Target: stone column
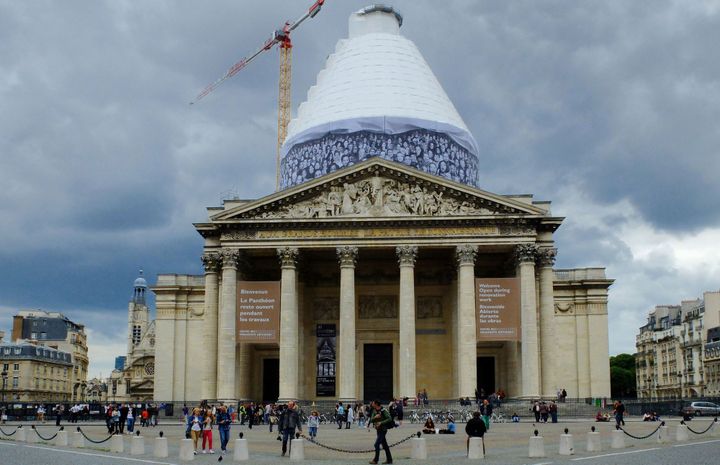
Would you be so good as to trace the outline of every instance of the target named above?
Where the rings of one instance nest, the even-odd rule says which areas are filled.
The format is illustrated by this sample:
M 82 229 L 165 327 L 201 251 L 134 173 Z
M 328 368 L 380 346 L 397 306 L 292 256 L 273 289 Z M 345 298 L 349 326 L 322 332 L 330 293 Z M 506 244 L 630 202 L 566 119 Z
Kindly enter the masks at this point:
M 557 394 L 557 388 L 563 388 L 558 383 L 562 382 L 558 378 L 559 371 L 557 366 L 563 362 L 559 357 L 560 355 L 556 350 L 556 325 L 554 311 L 554 294 L 553 285 L 554 275 L 553 270 L 557 249 L 553 248 L 544 248 L 538 253 L 537 262 L 540 269 L 539 274 L 540 308 L 540 357 L 541 363 L 540 367 L 542 395 L 549 398 Z
M 299 253 L 298 249 L 293 247 L 285 247 L 276 249 L 281 266 L 281 310 L 279 356 L 280 383 L 279 390 L 279 399 L 283 401 L 297 400 L 299 389 L 299 378 L 298 374 L 300 354 L 298 352 L 299 330 L 298 323 L 297 271 L 296 266 Z
M 520 396 L 528 398 L 535 398 L 540 396 L 540 368 L 537 308 L 536 299 L 535 261 L 537 254 L 537 246 L 533 244 L 521 244 L 516 246 L 515 254 L 518 265 L 518 274 L 520 279 L 521 297 L 521 386 Z
M 456 333 L 458 353 L 457 357 L 459 373 L 458 380 L 458 391 L 456 397 L 473 397 L 477 386 L 477 349 L 475 294 L 475 281 L 474 266 L 478 248 L 474 245 L 462 245 L 457 247 L 456 254 L 458 269 L 457 329 Z
M 339 382 L 339 400 L 344 402 L 356 400 L 357 395 L 356 378 L 356 336 L 355 321 L 356 317 L 355 302 L 355 266 L 358 254 L 358 248 L 353 246 L 342 246 L 337 248 L 337 253 L 340 266 L 340 295 L 338 357 L 338 364 L 337 371 Z
M 217 253 L 206 253 L 201 258 L 205 271 L 205 294 L 204 301 L 205 305 L 204 316 L 204 341 L 218 341 L 218 270 L 222 261 L 221 256 Z M 215 343 L 207 344 L 203 352 L 205 352 L 204 367 L 206 371 L 203 380 L 202 399 L 208 399 L 213 400 L 217 398 L 217 351 L 218 347 Z
M 415 323 L 416 317 L 414 284 L 414 267 L 418 250 L 416 246 L 405 245 L 396 247 L 396 252 L 398 256 L 400 269 L 399 310 L 399 394 L 400 398 L 406 397 L 413 398 L 416 394 L 416 344 Z
M 231 249 L 223 249 L 221 254 L 222 260 L 222 285 L 221 307 L 218 313 L 217 363 L 217 399 L 229 402 L 235 402 L 236 386 L 235 366 L 236 362 L 236 322 L 237 300 L 237 267 L 240 257 L 240 251 Z

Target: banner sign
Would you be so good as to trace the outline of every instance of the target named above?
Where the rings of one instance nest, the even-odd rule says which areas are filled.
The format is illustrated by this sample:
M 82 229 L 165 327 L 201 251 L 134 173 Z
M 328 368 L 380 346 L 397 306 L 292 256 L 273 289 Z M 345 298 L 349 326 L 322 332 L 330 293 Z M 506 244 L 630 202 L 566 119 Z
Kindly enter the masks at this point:
M 318 324 L 316 327 L 317 366 L 316 383 L 316 396 L 321 397 L 335 397 L 336 387 L 336 326 L 333 324 Z
M 520 287 L 518 278 L 484 278 L 475 280 L 476 286 L 476 292 L 475 296 L 476 306 L 477 341 L 504 341 L 508 340 L 517 341 L 521 340 L 520 325 Z
M 279 281 L 238 281 L 237 294 L 237 317 L 236 326 L 238 343 L 279 343 L 280 315 L 280 296 L 281 290 Z

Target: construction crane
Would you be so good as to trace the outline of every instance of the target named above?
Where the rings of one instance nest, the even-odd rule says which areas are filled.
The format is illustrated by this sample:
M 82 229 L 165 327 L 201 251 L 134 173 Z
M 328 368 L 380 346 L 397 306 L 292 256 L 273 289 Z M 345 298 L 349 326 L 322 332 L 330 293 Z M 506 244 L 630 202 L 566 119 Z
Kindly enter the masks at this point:
M 290 34 L 301 24 L 309 18 L 314 18 L 320 11 L 326 0 L 316 0 L 314 4 L 299 18 L 295 22 L 286 21 L 283 27 L 273 32 L 272 36 L 264 42 L 262 46 L 249 56 L 244 58 L 229 68 L 224 75 L 204 89 L 190 104 L 194 104 L 209 94 L 225 81 L 236 74 L 262 53 L 269 50 L 278 45 L 280 53 L 279 93 L 278 104 L 278 133 L 276 159 L 276 189 L 279 189 L 280 181 L 280 154 L 282 145 L 287 135 L 287 130 L 291 115 L 291 85 L 292 45 Z

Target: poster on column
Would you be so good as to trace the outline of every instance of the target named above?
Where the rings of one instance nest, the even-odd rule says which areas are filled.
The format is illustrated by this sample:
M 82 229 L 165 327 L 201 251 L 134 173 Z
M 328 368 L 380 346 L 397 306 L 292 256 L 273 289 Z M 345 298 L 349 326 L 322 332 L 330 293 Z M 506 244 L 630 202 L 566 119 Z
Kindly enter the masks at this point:
M 316 327 L 316 340 L 317 354 L 316 359 L 317 363 L 316 386 L 316 397 L 335 397 L 336 385 L 336 326 L 333 324 L 318 324 Z
M 520 287 L 518 278 L 480 278 L 475 280 L 476 286 L 475 299 L 476 305 L 477 341 L 519 341 L 521 337 L 520 330 Z
M 239 281 L 237 291 L 237 315 L 236 326 L 238 343 L 279 343 L 280 318 L 280 281 Z

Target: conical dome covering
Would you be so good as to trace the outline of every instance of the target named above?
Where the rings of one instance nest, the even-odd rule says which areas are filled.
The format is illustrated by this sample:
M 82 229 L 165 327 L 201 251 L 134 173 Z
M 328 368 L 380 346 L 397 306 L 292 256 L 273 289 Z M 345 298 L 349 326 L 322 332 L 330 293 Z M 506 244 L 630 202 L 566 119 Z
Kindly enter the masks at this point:
M 338 41 L 335 52 L 327 60 L 326 67 L 318 75 L 316 85 L 309 90 L 306 102 L 300 105 L 297 117 L 291 121 L 283 148 L 281 187 L 286 188 L 375 156 L 407 164 L 416 168 L 473 186 L 477 185 L 478 163 L 477 144 L 457 111 L 414 43 L 400 35 L 401 16 L 389 7 L 372 6 L 351 15 L 349 39 Z

